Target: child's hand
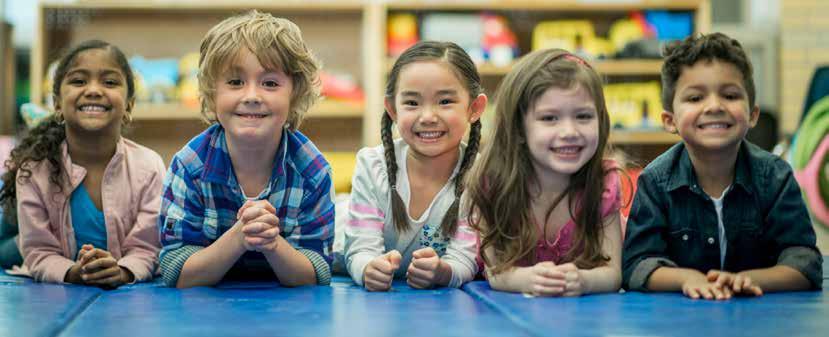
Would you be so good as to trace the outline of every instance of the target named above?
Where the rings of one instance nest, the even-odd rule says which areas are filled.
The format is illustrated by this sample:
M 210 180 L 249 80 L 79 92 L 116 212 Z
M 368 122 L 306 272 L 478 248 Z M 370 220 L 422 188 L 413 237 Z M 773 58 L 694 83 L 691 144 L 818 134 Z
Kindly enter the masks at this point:
M 270 210 L 256 206 L 246 208 L 240 220 L 243 224 L 241 230 L 244 236 L 244 240 L 246 247 L 256 251 L 262 252 L 275 251 L 278 243 L 277 239 L 280 235 L 279 220 Z
M 753 283 L 750 277 L 741 273 L 736 274 L 724 271 L 716 270 L 710 270 L 706 276 L 709 282 L 713 283 L 717 286 L 723 288 L 729 288 L 734 294 L 738 294 L 754 296 L 762 296 L 763 292 L 761 288 Z
M 85 284 L 95 285 L 109 287 L 117 287 L 123 284 L 132 282 L 134 279 L 134 275 L 126 269 L 119 266 L 110 252 L 100 249 L 94 248 L 91 250 L 87 250 L 79 261 L 81 268 L 81 278 Z
M 237 225 L 242 236 L 242 244 L 246 250 L 254 250 L 262 252 L 275 250 L 277 242 L 276 237 L 280 235 L 279 220 L 275 215 L 275 208 L 266 200 L 258 200 L 256 201 L 248 201 L 241 207 L 237 213 Z
M 402 256 L 397 250 L 392 250 L 385 254 L 374 258 L 366 267 L 364 273 L 364 285 L 367 290 L 372 291 L 387 291 L 390 289 L 394 274 L 399 267 Z
M 426 289 L 442 283 L 448 284 L 448 278 L 451 278 L 451 269 L 442 261 L 433 248 L 427 247 L 413 251 L 413 258 L 407 271 L 407 282 L 411 287 L 419 289 Z
M 567 263 L 555 267 L 557 270 L 565 274 L 565 284 L 564 291 L 562 296 L 581 296 L 585 290 L 585 280 L 582 276 L 580 271 L 577 266 L 572 263 Z
M 526 288 L 524 292 L 536 296 L 560 296 L 564 293 L 566 285 L 566 277 L 565 273 L 556 269 L 556 265 L 552 262 L 546 260 L 526 269 L 529 273 L 526 277 Z
M 702 298 L 708 300 L 726 300 L 732 297 L 733 293 L 729 287 L 721 287 L 714 283 L 708 281 L 706 277 L 699 276 L 701 277 L 694 277 L 685 281 L 682 286 L 682 290 L 683 294 L 693 299 L 697 299 Z

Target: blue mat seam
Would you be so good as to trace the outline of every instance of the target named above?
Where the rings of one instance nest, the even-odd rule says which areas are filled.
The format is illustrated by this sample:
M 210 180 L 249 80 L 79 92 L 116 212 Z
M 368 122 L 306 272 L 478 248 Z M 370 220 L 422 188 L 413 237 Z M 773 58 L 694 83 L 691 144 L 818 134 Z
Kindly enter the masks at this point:
M 468 291 L 462 287 L 461 290 L 475 299 L 482 301 L 486 305 L 506 317 L 507 319 L 532 336 L 545 337 L 544 335 L 537 334 L 527 322 L 521 319 L 514 314 L 503 308 L 499 306 L 495 302 L 488 298 L 475 292 Z
M 81 305 L 80 309 L 73 313 L 66 323 L 59 327 L 56 332 L 48 334 L 51 336 L 57 337 L 66 331 L 69 326 L 99 298 L 103 295 L 101 291 Z

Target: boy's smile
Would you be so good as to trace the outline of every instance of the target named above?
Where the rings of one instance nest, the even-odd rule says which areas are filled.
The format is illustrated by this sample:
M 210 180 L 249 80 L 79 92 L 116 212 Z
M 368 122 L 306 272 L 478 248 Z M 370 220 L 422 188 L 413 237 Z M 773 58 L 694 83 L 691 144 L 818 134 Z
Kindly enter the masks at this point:
M 265 69 L 254 54 L 246 48 L 242 48 L 232 63 L 217 81 L 215 98 L 216 114 L 220 123 L 225 129 L 230 140 L 234 142 L 244 142 L 250 144 L 277 146 L 281 135 L 281 131 L 288 117 L 291 97 L 293 87 L 291 78 L 280 70 Z
M 677 81 L 675 94 L 672 105 L 674 112 L 663 112 L 663 123 L 667 131 L 678 133 L 691 151 L 736 151 L 749 129 L 756 124 L 760 110 L 756 107 L 751 108 L 741 73 L 733 64 L 715 60 L 702 60 L 689 67 L 684 67 Z

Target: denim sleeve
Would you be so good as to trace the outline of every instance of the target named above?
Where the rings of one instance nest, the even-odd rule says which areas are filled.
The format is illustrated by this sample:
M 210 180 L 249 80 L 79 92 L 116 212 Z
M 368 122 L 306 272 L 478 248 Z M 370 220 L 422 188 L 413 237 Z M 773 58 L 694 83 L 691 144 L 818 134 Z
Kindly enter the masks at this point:
M 798 271 L 810 281 L 813 289 L 820 289 L 823 281 L 822 262 L 822 257 L 816 246 L 816 236 L 806 207 L 802 197 L 800 189 L 794 178 L 790 168 L 787 164 L 777 166 L 778 171 L 774 178 L 779 184 L 773 200 L 765 221 L 767 225 L 766 237 L 773 242 L 774 252 L 778 257 L 777 264 L 788 266 Z
M 653 178 L 652 173 L 646 170 L 639 178 L 637 184 L 637 190 L 626 227 L 626 232 L 623 253 L 623 288 L 630 290 L 646 291 L 646 284 L 651 274 L 658 268 L 664 266 L 675 267 L 676 265 L 667 255 L 667 243 L 663 238 L 668 228 L 667 220 L 660 199 L 665 197 L 666 192 L 660 190 Z

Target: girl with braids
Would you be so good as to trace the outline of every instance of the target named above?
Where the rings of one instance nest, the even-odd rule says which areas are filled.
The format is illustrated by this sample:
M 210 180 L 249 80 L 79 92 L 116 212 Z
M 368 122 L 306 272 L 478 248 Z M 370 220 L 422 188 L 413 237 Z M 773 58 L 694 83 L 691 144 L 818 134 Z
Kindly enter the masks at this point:
M 604 100 L 600 78 L 591 66 L 578 57 L 562 50 L 541 50 L 529 54 L 519 61 L 501 84 L 496 97 L 496 117 L 493 137 L 470 175 L 467 191 L 472 209 L 470 224 L 480 232 L 482 257 L 485 265 L 485 275 L 493 289 L 539 296 L 577 296 L 588 293 L 618 291 L 621 281 L 621 237 L 618 164 L 605 158 L 609 128 L 608 114 Z
M 135 90 L 134 78 L 125 56 L 117 47 L 98 40 L 90 40 L 77 45 L 59 62 L 54 80 L 55 114 L 33 128 L 12 152 L 3 181 L 0 199 L 6 215 L 15 211 L 19 227 L 19 243 L 25 266 L 36 281 L 93 285 L 112 288 L 123 284 L 152 279 L 157 266 L 157 255 L 160 248 L 156 225 L 160 204 L 160 195 L 165 168 L 159 154 L 120 136 L 125 126 L 131 121 Z
M 459 214 L 464 175 L 475 159 L 480 135 L 480 119 L 488 98 L 483 94 L 477 69 L 467 54 L 453 42 L 421 42 L 405 51 L 395 63 L 390 73 L 385 93 L 385 112 L 382 122 L 382 146 L 363 149 L 358 153 L 345 236 L 344 253 L 346 268 L 356 283 L 371 291 L 388 291 L 394 278 L 406 277 L 410 286 L 421 289 L 442 286 L 458 287 L 473 278 L 477 270 L 475 259 L 477 252 L 476 236 L 468 225 L 464 214 Z M 392 125 L 396 123 L 401 139 L 392 140 Z M 468 145 L 460 143 L 470 126 Z

